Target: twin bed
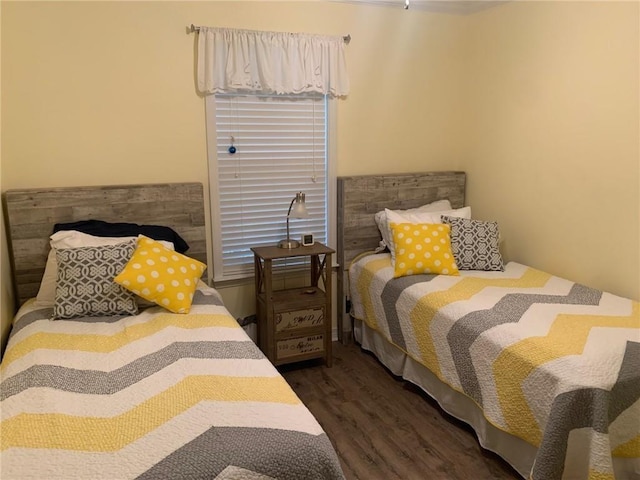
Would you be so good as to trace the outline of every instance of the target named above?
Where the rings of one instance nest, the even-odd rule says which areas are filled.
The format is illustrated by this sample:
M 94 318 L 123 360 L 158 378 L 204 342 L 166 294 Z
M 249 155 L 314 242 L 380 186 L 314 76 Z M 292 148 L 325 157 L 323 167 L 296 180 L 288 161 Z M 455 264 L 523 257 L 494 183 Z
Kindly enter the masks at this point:
M 640 311 L 638 302 L 606 293 L 512 262 L 488 270 L 460 269 L 459 275 L 400 273 L 388 250 L 378 250 L 382 229 L 376 223 L 376 213 L 388 209 L 412 219 L 406 210 L 448 199 L 452 209 L 439 218 L 451 224 L 451 239 L 454 244 L 454 225 L 492 226 L 486 223 L 451 219 L 452 212 L 463 215 L 465 174 L 459 171 L 399 175 L 342 177 L 339 181 L 339 216 L 342 220 L 337 254 L 343 270 L 339 276 L 340 299 L 347 295 L 353 322 L 353 334 L 364 349 L 372 351 L 391 372 L 415 384 L 437 400 L 444 410 L 473 426 L 481 445 L 501 455 L 525 478 L 540 480 L 579 479 L 640 479 Z M 491 241 L 477 242 L 478 230 L 457 231 L 458 241 L 467 241 L 465 255 L 472 259 L 479 250 L 486 250 Z M 345 321 L 341 333 L 346 339 L 351 333 L 351 326 Z M 492 241 L 498 243 L 497 228 Z M 419 223 L 409 222 L 412 229 Z M 422 217 L 433 218 L 430 212 Z
M 10 191 L 4 194 L 16 291 L 21 307 L 15 318 L 1 366 L 0 478 L 6 479 L 134 478 L 299 479 L 344 479 L 336 452 L 317 421 L 225 308 L 218 292 L 199 279 L 198 260 L 206 263 L 206 240 L 202 184 L 189 183 Z M 58 272 L 67 272 L 69 281 L 83 279 L 69 288 L 63 298 L 43 298 L 42 278 L 51 275 L 46 271 L 52 227 L 91 219 L 167 227 L 188 244 L 185 283 L 195 287 L 189 313 L 175 313 L 155 303 L 144 303 L 136 296 L 138 314 L 120 314 L 118 301 L 111 299 L 90 305 L 89 316 L 76 315 L 74 310 L 86 294 L 94 279 L 107 273 L 122 243 L 107 246 L 82 243 L 96 238 L 62 232 L 63 240 L 81 242 L 60 250 L 79 252 L 70 268 L 65 257 L 56 256 Z M 160 253 L 158 264 L 181 256 L 150 242 Z M 141 249 L 141 240 L 136 238 L 134 256 L 141 251 L 148 258 L 154 251 Z M 107 312 L 98 315 L 90 308 L 106 308 Z M 167 289 L 177 276 L 168 279 Z

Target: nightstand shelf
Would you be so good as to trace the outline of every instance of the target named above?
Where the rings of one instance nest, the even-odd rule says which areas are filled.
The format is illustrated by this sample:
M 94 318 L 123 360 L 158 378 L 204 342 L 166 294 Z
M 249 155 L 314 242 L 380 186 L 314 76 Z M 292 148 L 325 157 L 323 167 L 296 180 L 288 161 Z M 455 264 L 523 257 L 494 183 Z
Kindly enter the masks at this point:
M 254 254 L 256 300 L 256 312 L 258 323 L 258 345 L 274 365 L 278 365 L 317 358 L 323 358 L 327 366 L 331 366 L 331 330 L 332 324 L 331 287 L 331 258 L 334 250 L 319 243 L 310 246 L 287 249 L 275 247 L 255 247 L 251 249 Z M 273 260 L 295 257 L 310 257 L 310 274 L 307 284 L 300 287 L 275 290 L 273 286 Z

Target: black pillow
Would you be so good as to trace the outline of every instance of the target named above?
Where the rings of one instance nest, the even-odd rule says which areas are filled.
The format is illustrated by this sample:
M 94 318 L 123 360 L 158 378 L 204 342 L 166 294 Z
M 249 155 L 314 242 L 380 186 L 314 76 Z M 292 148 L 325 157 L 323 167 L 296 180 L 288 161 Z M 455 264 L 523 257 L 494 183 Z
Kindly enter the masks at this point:
M 111 223 L 99 220 L 85 220 L 81 221 L 68 223 L 59 223 L 54 225 L 53 233 L 65 230 L 73 230 L 100 237 L 122 237 L 144 235 L 155 240 L 161 240 L 172 242 L 176 251 L 180 253 L 184 253 L 190 248 L 186 242 L 179 234 L 169 227 L 152 225 L 140 225 L 132 223 Z

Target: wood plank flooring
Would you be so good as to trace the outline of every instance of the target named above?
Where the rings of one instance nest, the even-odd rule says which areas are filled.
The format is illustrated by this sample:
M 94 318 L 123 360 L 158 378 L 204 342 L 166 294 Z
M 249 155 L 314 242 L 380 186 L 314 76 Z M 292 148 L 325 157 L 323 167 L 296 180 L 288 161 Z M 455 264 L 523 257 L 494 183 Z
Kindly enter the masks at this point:
M 481 448 L 471 428 L 442 411 L 438 405 L 418 388 L 394 376 L 371 354 L 354 344 L 346 346 L 333 342 L 333 365 L 330 369 L 316 361 L 280 366 L 279 370 L 326 431 L 338 453 L 347 480 L 431 479 L 436 480 L 483 480 L 522 479 L 515 471 L 498 456 Z

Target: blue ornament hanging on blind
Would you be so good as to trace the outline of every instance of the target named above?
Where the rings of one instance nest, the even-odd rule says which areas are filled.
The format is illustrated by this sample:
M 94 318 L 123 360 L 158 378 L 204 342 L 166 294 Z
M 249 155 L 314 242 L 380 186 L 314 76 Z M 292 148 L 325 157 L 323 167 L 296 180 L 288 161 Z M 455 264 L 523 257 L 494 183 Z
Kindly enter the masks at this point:
M 229 154 L 235 154 L 237 150 L 235 146 L 234 145 L 234 138 L 235 137 L 231 136 L 231 145 L 228 149 Z

